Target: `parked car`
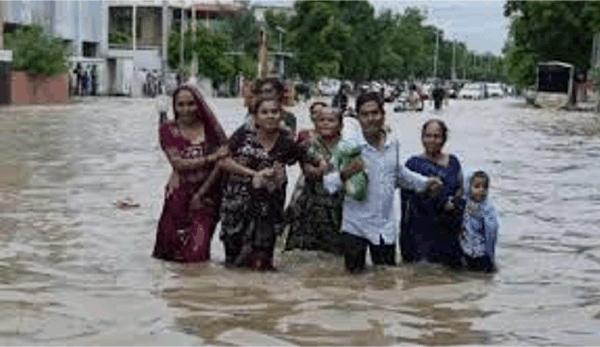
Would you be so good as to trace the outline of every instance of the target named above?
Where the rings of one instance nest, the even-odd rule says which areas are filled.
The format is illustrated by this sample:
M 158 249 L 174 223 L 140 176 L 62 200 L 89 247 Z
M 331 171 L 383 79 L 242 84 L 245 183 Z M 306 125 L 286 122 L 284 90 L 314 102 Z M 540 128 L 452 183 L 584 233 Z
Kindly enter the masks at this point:
M 466 84 L 461 90 L 459 94 L 459 98 L 466 99 L 480 100 L 485 98 L 485 88 L 484 84 L 480 83 L 474 83 L 472 84 Z
M 496 83 L 491 83 L 493 84 L 488 84 L 488 96 L 491 97 L 504 97 L 504 92 L 500 84 Z
M 392 85 L 386 84 L 385 85 L 383 89 L 384 97 L 384 101 L 386 102 L 390 102 L 394 101 L 395 97 L 396 97 L 395 93 L 395 89 Z
M 322 96 L 332 96 L 338 93 L 341 83 L 340 81 L 333 79 L 325 79 L 320 81 L 319 81 L 317 85 L 317 88 L 319 92 Z

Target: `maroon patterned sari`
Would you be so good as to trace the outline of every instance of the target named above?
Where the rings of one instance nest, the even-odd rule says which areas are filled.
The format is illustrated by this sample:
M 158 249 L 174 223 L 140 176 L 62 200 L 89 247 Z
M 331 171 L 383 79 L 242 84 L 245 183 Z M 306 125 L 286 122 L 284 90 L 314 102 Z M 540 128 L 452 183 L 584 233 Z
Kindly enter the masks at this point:
M 157 236 L 153 256 L 160 259 L 183 262 L 197 262 L 210 260 L 210 243 L 217 223 L 220 198 L 218 194 L 217 185 L 207 193 L 198 206 L 190 206 L 190 202 L 215 167 L 215 162 L 206 164 L 195 169 L 180 171 L 174 169 L 165 190 L 165 198 L 164 207 L 158 225 Z M 197 117 L 203 121 L 205 126 L 205 140 L 201 142 L 190 141 L 184 137 L 176 121 L 166 121 L 160 127 L 159 133 L 161 146 L 170 161 L 175 157 L 183 159 L 200 159 L 213 153 L 227 140 L 224 132 L 214 115 L 200 94 L 195 88 L 185 85 L 178 88 L 173 95 L 173 104 L 179 92 L 185 90 L 191 91 L 198 106 Z

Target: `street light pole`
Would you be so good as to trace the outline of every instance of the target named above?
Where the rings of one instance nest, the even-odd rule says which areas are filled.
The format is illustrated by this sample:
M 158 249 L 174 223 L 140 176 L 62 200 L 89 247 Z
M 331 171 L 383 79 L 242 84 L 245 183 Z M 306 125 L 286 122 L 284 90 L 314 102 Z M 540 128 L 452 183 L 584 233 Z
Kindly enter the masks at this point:
M 284 78 L 285 74 L 285 56 L 283 55 L 282 36 L 284 32 L 285 34 L 285 29 L 279 26 L 275 27 L 279 32 L 279 52 L 280 52 L 279 56 L 280 62 L 279 61 L 280 66 L 280 70 L 281 78 Z
M 439 43 L 439 30 L 436 30 L 436 43 L 434 61 L 434 78 L 437 78 L 437 67 L 438 61 Z
M 198 69 L 197 54 L 195 49 L 193 49 L 192 54 L 193 54 L 192 61 L 191 73 L 193 78 L 195 78 Z M 192 8 L 192 29 L 194 44 L 196 41 L 196 12 L 193 2 L 191 6 Z
M 453 81 L 456 80 L 456 40 L 453 40 L 453 47 L 452 66 L 452 79 Z
M 180 69 L 183 69 L 184 65 L 184 2 L 182 1 L 180 17 Z
M 4 2 L 0 2 L 0 50 L 3 50 L 4 46 L 3 43 L 3 39 L 4 17 Z
M 167 20 L 168 21 L 168 0 L 163 0 L 162 5 L 162 43 L 161 58 L 162 62 L 161 66 L 162 70 L 162 85 L 164 88 L 166 80 L 167 58 L 167 48 L 168 42 L 167 38 L 168 26 Z

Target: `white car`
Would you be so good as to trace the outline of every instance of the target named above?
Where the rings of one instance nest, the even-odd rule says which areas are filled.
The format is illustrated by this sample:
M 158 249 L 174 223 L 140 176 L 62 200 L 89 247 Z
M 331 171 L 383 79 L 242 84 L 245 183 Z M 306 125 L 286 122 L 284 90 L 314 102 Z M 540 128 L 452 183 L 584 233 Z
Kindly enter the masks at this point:
M 488 96 L 491 97 L 504 97 L 504 92 L 500 84 L 494 83 L 492 84 L 488 84 Z
M 321 95 L 326 96 L 332 96 L 336 94 L 339 90 L 341 85 L 340 81 L 333 79 L 324 79 L 320 81 L 319 81 L 317 85 L 317 88 L 321 94 Z
M 480 100 L 485 98 L 485 86 L 482 84 L 476 83 L 474 84 L 467 84 L 463 87 L 459 93 L 458 97 L 462 99 L 467 99 Z

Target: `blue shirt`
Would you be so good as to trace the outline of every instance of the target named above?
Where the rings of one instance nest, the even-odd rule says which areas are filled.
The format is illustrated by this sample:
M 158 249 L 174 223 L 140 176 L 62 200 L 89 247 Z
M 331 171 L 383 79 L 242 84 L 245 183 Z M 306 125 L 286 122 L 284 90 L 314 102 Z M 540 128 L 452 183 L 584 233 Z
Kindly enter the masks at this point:
M 345 140 L 347 145 L 360 147 L 361 157 L 365 165 L 365 171 L 368 177 L 367 197 L 362 201 L 358 201 L 346 196 L 343 205 L 343 211 L 342 230 L 351 234 L 365 238 L 375 245 L 380 245 L 380 240 L 389 245 L 395 243 L 397 236 L 397 222 L 394 216 L 394 195 L 395 189 L 400 187 L 420 192 L 424 191 L 426 183 L 429 178 L 409 170 L 400 163 L 399 140 L 391 134 L 387 134 L 384 147 L 381 151 L 369 144 L 361 134 Z M 338 167 L 334 171 L 324 176 L 324 186 L 330 193 L 334 193 L 343 187 Z

